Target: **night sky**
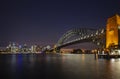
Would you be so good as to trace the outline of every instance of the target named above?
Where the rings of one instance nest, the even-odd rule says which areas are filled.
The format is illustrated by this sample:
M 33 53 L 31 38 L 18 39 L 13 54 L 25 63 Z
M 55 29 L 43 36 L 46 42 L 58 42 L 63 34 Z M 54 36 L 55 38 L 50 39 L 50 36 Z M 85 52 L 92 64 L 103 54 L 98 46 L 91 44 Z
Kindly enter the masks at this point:
M 120 14 L 120 0 L 65 0 L 54 0 L 56 1 L 50 0 L 5 0 L 1 2 L 0 3 L 0 46 L 5 46 L 10 42 L 16 42 L 20 44 L 24 44 L 25 43 L 30 45 L 33 44 L 45 45 L 50 44 L 50 45 L 55 44 L 62 35 L 67 31 L 73 28 L 89 27 L 96 28 L 105 27 L 107 18 L 112 16 L 117 13 Z

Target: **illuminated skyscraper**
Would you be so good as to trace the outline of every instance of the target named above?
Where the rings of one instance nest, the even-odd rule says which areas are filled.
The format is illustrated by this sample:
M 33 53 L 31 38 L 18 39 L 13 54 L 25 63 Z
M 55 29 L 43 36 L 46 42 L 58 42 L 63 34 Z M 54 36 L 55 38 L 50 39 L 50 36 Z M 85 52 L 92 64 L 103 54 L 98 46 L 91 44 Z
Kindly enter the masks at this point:
M 31 51 L 32 53 L 36 53 L 36 47 L 38 46 L 34 45 L 32 46 L 31 47 Z

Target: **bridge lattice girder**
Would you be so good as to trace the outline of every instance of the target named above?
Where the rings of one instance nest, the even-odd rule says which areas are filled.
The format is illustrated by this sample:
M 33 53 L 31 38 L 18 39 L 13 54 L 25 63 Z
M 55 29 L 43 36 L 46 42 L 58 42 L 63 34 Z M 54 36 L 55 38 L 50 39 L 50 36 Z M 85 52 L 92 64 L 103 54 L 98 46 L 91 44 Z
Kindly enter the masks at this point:
M 95 42 L 97 39 L 97 41 L 100 40 L 102 40 L 100 39 L 105 37 L 105 29 L 97 29 L 99 30 L 91 29 L 84 28 L 80 28 L 78 29 L 73 29 L 68 31 L 59 39 L 57 44 L 55 45 L 58 47 L 63 47 L 68 45 L 71 44 L 78 42 L 82 42 L 91 41 Z M 76 36 L 78 37 L 72 40 L 68 40 L 73 37 Z

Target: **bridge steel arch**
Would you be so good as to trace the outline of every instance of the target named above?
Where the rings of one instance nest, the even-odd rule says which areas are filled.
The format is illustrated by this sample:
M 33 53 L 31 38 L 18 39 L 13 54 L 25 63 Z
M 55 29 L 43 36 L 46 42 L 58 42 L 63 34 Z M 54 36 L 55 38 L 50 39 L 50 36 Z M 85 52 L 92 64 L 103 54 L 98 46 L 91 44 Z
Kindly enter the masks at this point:
M 101 42 L 100 44 L 99 42 L 99 45 L 103 45 L 102 44 L 103 41 L 104 43 L 103 39 L 105 39 L 105 29 L 97 29 L 99 30 L 94 29 L 82 28 L 76 28 L 78 29 L 73 29 L 68 31 L 64 34 L 63 35 L 58 41 L 56 45 L 56 49 L 59 49 L 63 47 L 71 45 L 76 43 L 89 42 L 97 43 L 98 45 L 98 41 Z M 69 39 L 75 36 L 76 36 L 77 36 L 77 38 L 70 40 Z

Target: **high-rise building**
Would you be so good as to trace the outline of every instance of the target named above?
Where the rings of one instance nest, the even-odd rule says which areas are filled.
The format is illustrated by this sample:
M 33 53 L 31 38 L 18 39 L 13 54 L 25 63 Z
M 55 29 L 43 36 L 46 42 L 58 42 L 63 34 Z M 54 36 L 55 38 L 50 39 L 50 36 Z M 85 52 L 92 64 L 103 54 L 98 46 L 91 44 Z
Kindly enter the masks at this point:
M 17 47 L 16 43 L 12 42 L 14 43 L 10 43 L 7 47 L 7 52 L 13 53 L 17 53 L 18 51 L 18 47 Z
M 31 47 L 31 51 L 32 53 L 36 53 L 36 48 L 37 46 L 36 45 L 32 45 Z

